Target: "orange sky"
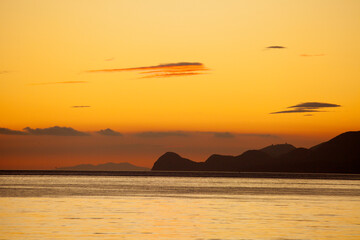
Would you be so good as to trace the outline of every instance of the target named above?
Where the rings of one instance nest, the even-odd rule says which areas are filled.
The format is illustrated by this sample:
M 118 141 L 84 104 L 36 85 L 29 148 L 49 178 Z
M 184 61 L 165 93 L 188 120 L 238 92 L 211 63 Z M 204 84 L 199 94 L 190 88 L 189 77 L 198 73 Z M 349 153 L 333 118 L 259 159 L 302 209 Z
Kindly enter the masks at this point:
M 287 141 L 297 146 L 309 147 L 343 132 L 360 129 L 360 1 L 354 0 L 232 0 L 166 1 L 128 0 L 114 1 L 106 0 L 72 1 L 38 0 L 2 0 L 0 4 L 0 130 L 0 168 L 50 168 L 89 162 L 127 161 L 149 167 L 165 151 L 176 151 L 196 160 L 204 160 L 210 153 L 239 154 L 247 149 Z M 25 127 L 45 129 L 55 126 L 68 127 L 83 132 L 92 132 L 91 136 L 63 136 L 31 134 L 19 135 L 11 131 L 22 131 Z M 170 135 L 143 137 L 136 134 L 149 131 L 169 133 L 179 131 L 186 132 L 188 136 Z M 122 133 L 122 136 L 103 136 L 92 133 L 107 128 Z M 231 133 L 233 137 L 220 137 L 214 133 Z M 263 135 L 277 136 L 269 139 Z

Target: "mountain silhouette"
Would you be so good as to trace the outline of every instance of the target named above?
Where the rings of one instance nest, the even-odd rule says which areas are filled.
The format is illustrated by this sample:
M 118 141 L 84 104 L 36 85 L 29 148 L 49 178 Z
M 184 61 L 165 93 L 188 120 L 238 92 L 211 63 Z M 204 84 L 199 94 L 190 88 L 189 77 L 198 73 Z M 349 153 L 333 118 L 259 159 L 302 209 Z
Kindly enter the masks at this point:
M 259 150 L 266 153 L 270 156 L 273 157 L 278 157 L 282 155 L 290 152 L 296 149 L 297 148 L 290 144 L 285 143 L 287 144 L 281 144 L 271 145 L 261 149 Z
M 169 171 L 197 171 L 202 169 L 200 166 L 201 164 L 182 157 L 175 153 L 171 152 L 168 152 L 163 155 L 155 162 L 153 167 L 152 170 L 161 170 L 165 169 Z
M 182 157 L 175 153 L 166 153 L 159 158 L 154 164 L 152 170 L 163 171 L 224 171 L 247 172 L 293 172 L 316 173 L 360 173 L 360 131 L 354 131 L 341 134 L 330 140 L 310 148 L 296 148 L 289 144 L 281 144 L 268 146 L 259 150 L 249 150 L 240 155 L 236 156 L 220 155 L 216 154 L 212 155 L 204 162 L 195 162 Z
M 70 167 L 66 167 L 56 168 L 56 170 L 61 170 L 80 171 L 147 171 L 151 169 L 143 167 L 136 166 L 126 162 L 120 163 L 114 163 L 110 162 L 108 163 L 96 165 L 88 164 L 83 164 Z

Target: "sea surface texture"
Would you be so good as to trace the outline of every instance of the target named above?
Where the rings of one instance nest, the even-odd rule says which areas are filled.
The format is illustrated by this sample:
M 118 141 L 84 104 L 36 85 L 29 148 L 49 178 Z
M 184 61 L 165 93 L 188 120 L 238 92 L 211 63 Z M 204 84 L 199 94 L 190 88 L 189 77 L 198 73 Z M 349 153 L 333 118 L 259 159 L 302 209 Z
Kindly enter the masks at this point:
M 181 239 L 203 240 L 228 239 L 268 239 L 281 240 L 322 239 L 331 240 L 360 239 L 360 180 L 328 179 L 308 179 L 193 177 L 125 176 L 52 176 L 0 175 L 0 239 L 137 239 L 155 240 Z

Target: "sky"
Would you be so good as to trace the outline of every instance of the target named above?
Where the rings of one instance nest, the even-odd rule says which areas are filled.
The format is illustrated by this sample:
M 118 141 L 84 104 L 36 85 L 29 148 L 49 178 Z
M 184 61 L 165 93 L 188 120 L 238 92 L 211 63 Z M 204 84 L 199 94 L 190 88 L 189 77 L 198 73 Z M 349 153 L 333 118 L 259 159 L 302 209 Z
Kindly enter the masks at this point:
M 0 8 L 0 169 L 51 169 L 85 163 L 126 162 L 149 167 L 165 152 L 174 151 L 185 157 L 202 162 L 212 153 L 238 155 L 246 150 L 261 148 L 267 145 L 287 142 L 299 147 L 311 147 L 344 132 L 360 129 L 360 1 L 356 0 L 195 0 L 117 0 L 58 1 L 52 0 L 1 0 Z

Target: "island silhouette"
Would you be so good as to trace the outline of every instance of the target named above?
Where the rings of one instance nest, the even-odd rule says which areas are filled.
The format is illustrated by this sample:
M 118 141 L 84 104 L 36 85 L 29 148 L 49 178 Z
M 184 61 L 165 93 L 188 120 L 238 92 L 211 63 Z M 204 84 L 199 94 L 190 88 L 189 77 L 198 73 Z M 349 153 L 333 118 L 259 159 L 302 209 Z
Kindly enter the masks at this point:
M 249 150 L 237 156 L 233 156 L 213 154 L 204 162 L 196 162 L 183 157 L 173 152 L 168 152 L 162 155 L 154 164 L 151 170 L 154 171 L 216 171 L 239 172 L 285 172 L 308 173 L 360 173 L 360 131 L 350 131 L 339 135 L 326 142 L 319 144 L 308 149 L 304 148 L 297 148 L 289 144 L 283 144 L 271 145 L 258 150 Z

